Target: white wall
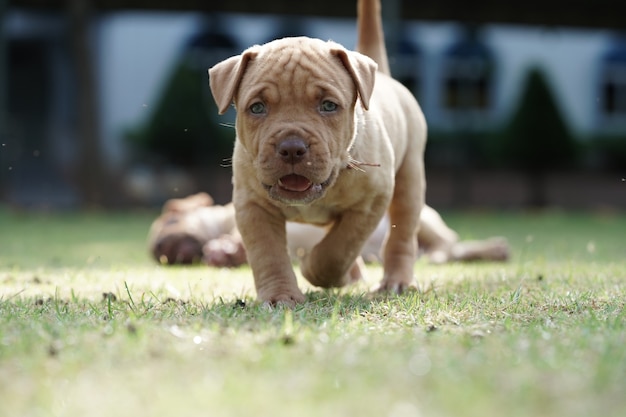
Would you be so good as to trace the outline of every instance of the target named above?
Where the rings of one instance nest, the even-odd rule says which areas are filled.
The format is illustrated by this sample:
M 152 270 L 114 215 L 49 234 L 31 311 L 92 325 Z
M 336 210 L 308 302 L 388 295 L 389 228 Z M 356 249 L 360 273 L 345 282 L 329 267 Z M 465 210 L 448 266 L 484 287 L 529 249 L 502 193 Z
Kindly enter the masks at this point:
M 101 120 L 106 151 L 113 165 L 123 162 L 124 155 L 123 130 L 146 120 L 159 97 L 164 82 L 173 68 L 184 44 L 198 29 L 199 16 L 192 14 L 130 13 L 104 15 L 98 22 L 98 46 L 97 67 L 100 85 L 101 103 Z
M 201 27 L 202 15 L 190 13 L 169 14 L 151 13 L 121 13 L 102 16 L 98 27 L 98 54 L 102 99 L 102 122 L 107 151 L 114 164 L 123 160 L 122 132 L 126 128 L 136 125 L 148 116 L 185 42 Z M 609 42 L 609 33 L 602 31 L 488 25 L 484 27 L 483 38 L 496 57 L 496 87 L 494 120 L 503 121 L 517 103 L 525 74 L 529 68 L 536 65 L 544 69 L 563 112 L 574 131 L 583 135 L 596 129 L 597 83 L 597 71 L 599 60 Z M 444 123 L 439 106 L 441 91 L 439 77 L 443 52 L 455 39 L 460 26 L 454 23 L 413 22 L 408 29 L 424 56 L 422 105 L 426 114 L 431 116 L 431 124 Z M 247 46 L 266 41 L 280 25 L 280 20 L 266 17 L 222 15 L 224 27 L 229 27 L 243 49 Z M 303 19 L 304 30 L 312 36 L 333 40 L 350 48 L 356 43 L 355 22 L 349 19 Z

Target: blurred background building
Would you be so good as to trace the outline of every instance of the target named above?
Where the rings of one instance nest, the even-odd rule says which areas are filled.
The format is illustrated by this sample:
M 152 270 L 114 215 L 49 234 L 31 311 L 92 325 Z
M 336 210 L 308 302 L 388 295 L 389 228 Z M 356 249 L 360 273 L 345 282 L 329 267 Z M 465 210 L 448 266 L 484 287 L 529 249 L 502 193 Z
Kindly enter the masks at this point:
M 231 1 L 229 6 L 199 6 L 191 0 L 165 6 L 158 2 L 0 0 L 0 198 L 13 206 L 41 208 L 110 207 L 160 205 L 165 199 L 205 189 L 221 203 L 230 200 L 230 158 L 234 137 L 234 111 L 219 117 L 209 90 L 206 68 L 254 44 L 285 36 L 304 35 L 334 40 L 350 48 L 355 42 L 354 1 L 338 2 L 336 9 L 322 1 L 303 10 L 292 10 L 286 1 L 265 2 L 265 15 L 245 1 Z M 592 3 L 605 14 L 592 13 L 583 8 L 557 13 L 570 3 L 543 1 L 544 13 L 530 14 L 507 9 L 479 8 L 461 15 L 450 0 L 436 7 L 398 0 L 384 2 L 388 45 L 393 74 L 415 93 L 430 123 L 427 155 L 428 203 L 437 207 L 503 207 L 626 208 L 626 29 L 608 8 L 610 0 Z M 273 11 L 291 14 L 267 14 Z

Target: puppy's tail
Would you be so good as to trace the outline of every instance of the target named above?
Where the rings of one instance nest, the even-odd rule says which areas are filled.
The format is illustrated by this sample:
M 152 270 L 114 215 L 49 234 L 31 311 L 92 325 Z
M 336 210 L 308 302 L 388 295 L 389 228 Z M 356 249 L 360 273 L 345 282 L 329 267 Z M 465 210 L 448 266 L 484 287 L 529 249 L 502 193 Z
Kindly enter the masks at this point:
M 391 76 L 388 60 L 382 24 L 381 9 L 381 4 L 380 0 L 358 0 L 357 13 L 358 18 L 357 23 L 358 38 L 357 43 L 357 51 L 373 59 L 378 65 L 378 71 Z

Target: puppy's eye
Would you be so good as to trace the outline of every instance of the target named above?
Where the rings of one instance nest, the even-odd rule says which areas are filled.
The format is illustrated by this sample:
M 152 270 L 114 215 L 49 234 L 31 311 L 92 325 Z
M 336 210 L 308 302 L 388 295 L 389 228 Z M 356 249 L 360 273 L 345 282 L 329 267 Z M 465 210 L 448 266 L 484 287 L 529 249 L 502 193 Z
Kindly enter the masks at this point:
M 333 112 L 337 110 L 338 109 L 338 105 L 337 104 L 333 102 L 328 100 L 324 100 L 321 104 L 320 107 L 320 111 L 323 112 Z
M 260 102 L 254 102 L 249 108 L 250 112 L 253 114 L 258 115 L 263 114 L 266 112 L 266 108 L 264 104 Z

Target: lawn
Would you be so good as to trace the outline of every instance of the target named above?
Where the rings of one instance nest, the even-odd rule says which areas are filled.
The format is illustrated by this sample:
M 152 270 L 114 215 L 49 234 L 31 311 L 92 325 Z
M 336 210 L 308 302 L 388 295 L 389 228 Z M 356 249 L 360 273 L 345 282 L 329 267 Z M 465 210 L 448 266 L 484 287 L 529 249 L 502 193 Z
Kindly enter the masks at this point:
M 370 281 L 339 291 L 324 291 L 307 287 L 307 303 L 292 310 L 266 308 L 255 303 L 250 269 L 246 267 L 232 270 L 156 266 L 148 256 L 144 240 L 154 213 L 96 214 L 20 214 L 1 209 L 0 218 L 0 416 L 360 416 L 626 416 L 626 218 L 619 213 L 589 214 L 551 213 L 447 213 L 446 219 L 467 239 L 497 234 L 508 237 L 514 255 L 509 263 L 430 265 L 421 260 L 414 266 L 420 289 L 401 296 L 375 296 L 368 293 L 382 274 L 379 266 L 369 266 Z

